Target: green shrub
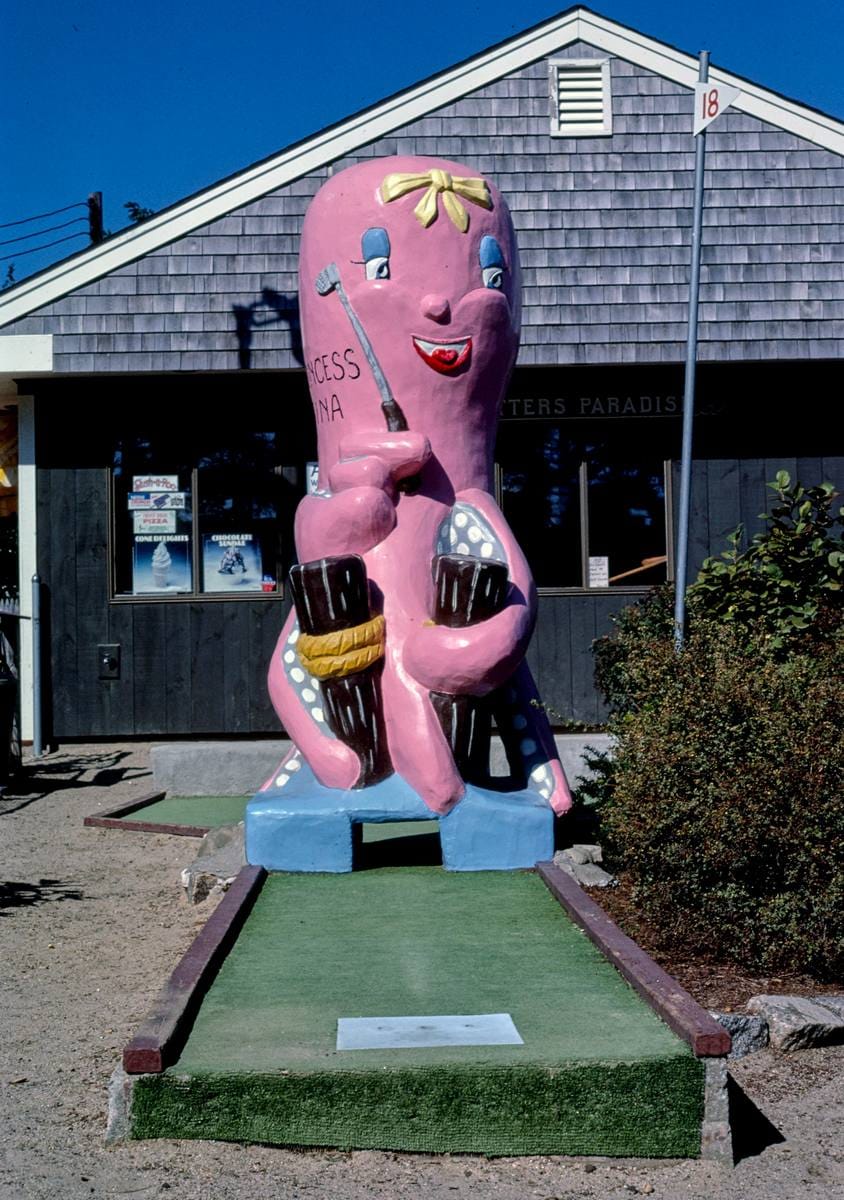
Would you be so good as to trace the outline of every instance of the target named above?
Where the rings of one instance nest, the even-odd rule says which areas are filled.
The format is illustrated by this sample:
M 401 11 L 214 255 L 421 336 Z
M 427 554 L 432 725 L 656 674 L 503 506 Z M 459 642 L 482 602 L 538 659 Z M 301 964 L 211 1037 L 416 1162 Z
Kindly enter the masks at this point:
M 824 637 L 840 624 L 844 597 L 844 541 L 841 530 L 844 509 L 832 510 L 837 494 L 830 483 L 805 489 L 799 482 L 792 487 L 788 473 L 780 470 L 774 482 L 767 485 L 779 500 L 768 514 L 761 514 L 768 527 L 754 536 L 749 545 L 742 550 L 743 531 L 740 526 L 728 539 L 730 547 L 717 558 L 708 558 L 687 595 L 691 615 L 701 613 L 744 628 L 761 627 L 775 649 L 787 649 L 794 639 L 808 634 Z
M 668 641 L 648 643 L 639 662 L 650 674 L 649 696 L 639 709 L 617 719 L 613 787 L 602 807 L 602 827 L 608 860 L 629 870 L 640 910 L 670 944 L 714 953 L 762 970 L 795 969 L 833 978 L 844 972 L 844 745 L 840 732 L 844 705 L 844 642 L 830 642 L 814 655 L 800 654 L 782 662 L 773 656 L 764 642 L 712 623 L 700 622 L 679 656 Z
M 599 805 L 608 862 L 629 872 L 640 911 L 667 945 L 716 954 L 759 970 L 805 970 L 820 978 L 844 975 L 844 641 L 840 623 L 842 543 L 831 514 L 832 488 L 803 489 L 781 474 L 773 486 L 779 501 L 766 531 L 741 552 L 735 536 L 721 566 L 710 560 L 689 595 L 689 635 L 679 655 L 673 645 L 673 594 L 667 586 L 616 618 L 616 636 L 596 643 L 597 677 L 613 710 L 608 728 L 616 740 L 612 764 L 602 763 L 590 798 Z
M 641 663 L 642 648 L 652 644 L 659 645 L 672 640 L 674 624 L 674 588 L 672 584 L 665 584 L 654 589 L 640 602 L 622 609 L 611 617 L 615 630 L 614 635 L 597 638 L 592 647 L 595 661 L 595 682 L 613 713 L 623 713 L 637 708 L 647 695 L 649 683 L 647 667 Z
M 832 512 L 838 495 L 830 483 L 806 489 L 799 482 L 792 487 L 788 473 L 782 470 L 768 486 L 779 500 L 769 514 L 759 514 L 768 525 L 742 550 L 743 532 L 741 526 L 728 536 L 729 549 L 716 558 L 707 558 L 695 582 L 687 589 L 687 623 L 690 630 L 699 619 L 712 619 L 745 632 L 760 635 L 767 648 L 782 654 L 840 635 L 844 605 L 844 507 Z M 614 713 L 637 709 L 648 692 L 647 672 L 641 669 L 641 647 L 652 640 L 661 641 L 673 635 L 674 585 L 666 584 L 653 590 L 644 600 L 613 615 L 614 635 L 597 639 L 593 645 L 596 684 Z

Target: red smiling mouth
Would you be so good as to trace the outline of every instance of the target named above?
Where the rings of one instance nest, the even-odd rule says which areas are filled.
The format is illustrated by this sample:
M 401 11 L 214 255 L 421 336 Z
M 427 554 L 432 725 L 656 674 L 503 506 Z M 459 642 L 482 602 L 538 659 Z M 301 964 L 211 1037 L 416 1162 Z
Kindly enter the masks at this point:
M 413 345 L 420 357 L 433 369 L 441 373 L 449 373 L 455 371 L 466 362 L 470 354 L 472 346 L 472 337 L 445 342 L 435 342 L 420 338 L 412 337 Z

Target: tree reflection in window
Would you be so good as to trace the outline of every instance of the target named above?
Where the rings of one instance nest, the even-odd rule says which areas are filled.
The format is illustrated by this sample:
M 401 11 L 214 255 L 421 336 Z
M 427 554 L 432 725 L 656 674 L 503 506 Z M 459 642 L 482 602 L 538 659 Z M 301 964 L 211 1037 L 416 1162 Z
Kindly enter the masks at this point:
M 502 429 L 498 450 L 503 511 L 527 557 L 538 587 L 638 586 L 656 583 L 666 579 L 665 468 L 650 430 L 616 421 L 599 430 L 567 426 L 559 421 L 509 422 Z
M 558 425 L 544 423 L 535 425 L 507 425 L 500 456 L 504 512 L 530 564 L 538 586 L 579 586 L 581 579 L 581 557 L 579 527 L 578 464 L 571 442 L 564 438 Z

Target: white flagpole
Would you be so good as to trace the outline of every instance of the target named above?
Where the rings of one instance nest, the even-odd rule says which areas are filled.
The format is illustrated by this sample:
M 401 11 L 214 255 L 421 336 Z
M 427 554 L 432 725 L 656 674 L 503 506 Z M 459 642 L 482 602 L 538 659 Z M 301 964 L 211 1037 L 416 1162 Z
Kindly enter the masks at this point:
M 675 648 L 679 651 L 684 642 L 691 474 L 697 344 L 705 154 L 705 128 L 697 134 L 695 169 L 693 225 L 692 229 L 690 285 L 683 415 L 679 510 L 675 565 L 675 591 L 674 632 Z M 699 82 L 708 82 L 709 51 L 701 51 L 699 59 Z

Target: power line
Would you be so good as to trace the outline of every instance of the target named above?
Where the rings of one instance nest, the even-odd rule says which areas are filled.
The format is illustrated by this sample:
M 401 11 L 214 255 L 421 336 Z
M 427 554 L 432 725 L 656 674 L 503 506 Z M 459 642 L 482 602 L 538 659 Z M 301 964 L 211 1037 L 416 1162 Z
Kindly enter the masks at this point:
M 63 223 L 41 229 L 32 233 L 0 241 L 0 246 L 30 240 L 43 234 L 65 228 L 75 223 L 87 221 L 85 217 L 78 217 Z
M 42 214 L 25 218 L 15 221 L 0 224 L 0 229 L 16 226 L 60 214 L 78 207 L 87 207 L 86 202 L 76 202 L 65 207 Z
M 46 244 L 29 249 L 16 252 L 6 256 L 0 256 L 0 261 L 16 260 L 20 257 L 46 249 L 80 236 L 87 236 L 84 231 L 78 231 L 74 233 Z

